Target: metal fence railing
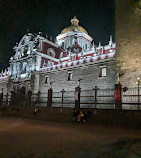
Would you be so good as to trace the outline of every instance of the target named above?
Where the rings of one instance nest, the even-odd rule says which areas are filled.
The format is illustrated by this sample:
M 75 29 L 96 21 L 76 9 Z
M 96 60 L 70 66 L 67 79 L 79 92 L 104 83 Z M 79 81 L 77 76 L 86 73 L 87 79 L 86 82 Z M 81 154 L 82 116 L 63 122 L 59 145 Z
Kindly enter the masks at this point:
M 129 89 L 125 92 L 122 91 L 122 108 L 126 110 L 126 109 L 131 110 L 141 110 L 141 88 L 139 87 L 135 87 L 131 88 L 127 88 Z
M 108 109 L 115 109 L 115 104 L 114 93 L 114 89 L 98 89 L 97 94 L 97 108 Z
M 61 107 L 62 105 L 62 93 L 60 92 L 53 92 L 52 95 L 52 107 Z
M 10 95 L 6 95 L 0 94 L 0 105 L 11 105 L 18 104 L 42 106 L 62 107 L 67 107 L 74 108 L 76 105 L 75 94 L 75 90 L 73 91 L 67 91 L 63 89 L 61 91 L 55 92 L 53 90 L 45 92 L 41 92 L 23 97 L 18 96 L 19 94 L 14 93 Z M 80 103 L 80 108 L 90 108 L 109 109 L 115 109 L 115 99 L 114 95 L 115 89 L 100 89 L 97 87 L 94 88 L 89 90 L 86 90 L 80 89 L 80 100 L 79 105 Z M 122 100 L 122 109 L 127 110 L 141 110 L 141 88 L 136 87 L 138 88 L 130 88 L 129 87 L 127 91 L 123 91 L 121 92 Z M 48 94 L 51 92 L 51 95 Z

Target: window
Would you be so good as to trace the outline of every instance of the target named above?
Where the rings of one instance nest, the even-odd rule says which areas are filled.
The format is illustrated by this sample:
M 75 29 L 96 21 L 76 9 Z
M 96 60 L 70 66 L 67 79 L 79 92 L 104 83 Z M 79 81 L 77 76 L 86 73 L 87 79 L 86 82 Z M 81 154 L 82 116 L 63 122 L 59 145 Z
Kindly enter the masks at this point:
M 49 84 L 49 76 L 45 76 L 45 84 Z
M 87 43 L 85 46 L 86 50 L 87 48 Z
M 70 71 L 68 74 L 68 81 L 72 80 L 73 75 Z
M 47 50 L 47 55 L 52 56 L 50 57 L 55 57 L 55 53 L 54 49 L 50 48 Z
M 102 66 L 104 67 L 100 67 L 100 77 L 106 77 L 107 75 L 107 71 L 106 66 Z

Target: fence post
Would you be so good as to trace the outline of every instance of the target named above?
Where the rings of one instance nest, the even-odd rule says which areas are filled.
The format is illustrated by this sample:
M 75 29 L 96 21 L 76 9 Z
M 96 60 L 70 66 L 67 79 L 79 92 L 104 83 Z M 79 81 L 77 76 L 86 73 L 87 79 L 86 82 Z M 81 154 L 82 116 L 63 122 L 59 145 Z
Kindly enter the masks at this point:
M 32 92 L 33 91 L 29 90 L 26 97 L 26 105 L 29 105 L 30 107 L 31 103 Z
M 4 104 L 3 103 L 3 90 L 2 93 L 0 95 L 0 105 Z
M 138 110 L 140 110 L 140 82 L 141 82 L 140 78 L 137 78 L 138 91 Z
M 64 94 L 65 90 L 63 88 L 61 92 L 62 92 L 62 106 L 63 108 L 63 104 Z
M 114 94 L 115 104 L 115 109 L 122 110 L 122 99 L 121 94 L 122 90 L 122 86 L 119 82 L 118 84 L 115 84 L 115 90 Z
M 16 105 L 17 101 L 17 93 L 16 95 L 15 91 L 11 91 L 10 106 L 11 105 Z
M 47 106 L 51 107 L 52 105 L 52 88 L 51 88 L 49 89 L 48 90 L 48 97 Z
M 6 105 L 8 105 L 8 92 L 6 95 Z
M 37 95 L 38 96 L 37 100 L 38 98 L 37 102 L 39 105 L 40 101 L 40 96 L 41 92 L 39 91 Z
M 97 107 L 97 91 L 98 89 L 96 85 L 94 89 L 93 89 L 95 92 L 95 110 Z
M 78 109 L 80 108 L 80 96 L 81 90 L 80 86 L 76 87 L 75 90 L 74 96 L 75 102 L 75 108 Z

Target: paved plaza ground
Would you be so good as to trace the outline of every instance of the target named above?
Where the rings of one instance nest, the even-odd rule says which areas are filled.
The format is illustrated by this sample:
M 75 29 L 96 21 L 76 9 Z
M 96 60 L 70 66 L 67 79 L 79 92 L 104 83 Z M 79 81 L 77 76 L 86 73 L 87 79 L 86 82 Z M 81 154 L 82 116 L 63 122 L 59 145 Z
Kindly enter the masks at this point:
M 8 117 L 0 117 L 0 158 L 141 158 L 141 129 L 132 128 L 128 129 L 117 127 L 113 127 L 98 125 L 93 124 L 95 123 L 86 123 L 88 122 L 80 123 L 59 123 L 25 119 Z

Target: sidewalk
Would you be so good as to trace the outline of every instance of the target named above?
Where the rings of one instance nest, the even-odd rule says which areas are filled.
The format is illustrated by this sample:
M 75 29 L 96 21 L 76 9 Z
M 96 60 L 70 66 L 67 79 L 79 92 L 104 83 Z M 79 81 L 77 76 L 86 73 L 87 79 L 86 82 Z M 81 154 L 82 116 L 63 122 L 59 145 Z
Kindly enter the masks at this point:
M 140 158 L 141 136 L 141 129 L 125 129 L 114 127 L 109 127 L 100 125 L 80 123 L 81 124 L 65 123 L 48 122 L 42 121 L 17 118 L 5 117 L 4 118 L 0 117 L 0 139 L 1 137 L 0 146 L 0 157 L 5 158 L 11 158 L 15 156 L 14 158 L 18 158 L 18 156 L 21 158 L 82 158 L 122 158 Z

